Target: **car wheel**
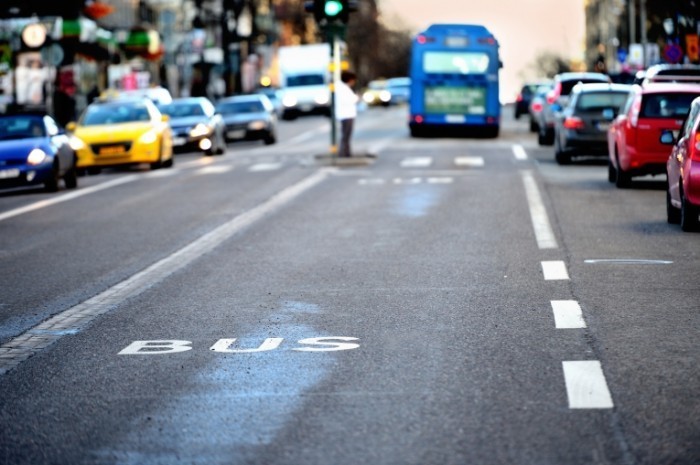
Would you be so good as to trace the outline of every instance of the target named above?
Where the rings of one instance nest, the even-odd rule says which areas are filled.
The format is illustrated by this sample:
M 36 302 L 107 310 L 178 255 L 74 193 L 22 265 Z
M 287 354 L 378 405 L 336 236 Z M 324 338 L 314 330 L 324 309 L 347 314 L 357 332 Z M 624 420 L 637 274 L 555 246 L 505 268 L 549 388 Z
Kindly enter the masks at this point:
M 679 224 L 681 221 L 681 210 L 673 206 L 671 201 L 671 197 L 667 184 L 666 197 L 667 223 L 671 224 Z
M 74 158 L 74 163 L 72 167 L 65 173 L 64 178 L 64 182 L 67 189 L 73 189 L 77 188 L 77 176 L 78 178 L 77 171 L 75 164 L 76 160 Z
M 680 221 L 681 229 L 687 232 L 696 231 L 700 223 L 698 217 L 700 213 L 700 209 L 695 206 L 690 204 L 685 197 L 681 190 L 681 198 Z
M 275 143 L 276 141 L 276 137 L 274 133 L 270 132 L 263 138 L 263 140 L 265 145 L 270 145 Z
M 537 132 L 539 128 L 539 126 L 535 121 L 531 120 L 530 122 L 529 129 L 530 132 Z
M 561 144 L 558 138 L 556 138 L 554 143 L 555 147 L 555 158 L 556 162 L 560 165 L 567 165 L 571 163 L 571 155 L 567 153 L 561 148 Z
M 616 169 L 611 160 L 608 160 L 608 181 L 611 183 L 616 183 L 617 173 Z
M 59 173 L 59 166 L 57 161 L 54 161 L 51 172 L 50 177 L 44 182 L 45 191 L 50 192 L 55 192 L 59 190 L 59 182 L 60 178 Z
M 617 188 L 626 188 L 630 186 L 631 180 L 631 176 L 622 169 L 618 157 L 617 160 L 617 167 L 616 171 L 615 184 Z
M 151 170 L 155 170 L 159 169 L 164 166 L 163 165 L 163 154 L 162 143 L 159 150 L 159 156 L 157 161 L 150 164 L 150 168 Z

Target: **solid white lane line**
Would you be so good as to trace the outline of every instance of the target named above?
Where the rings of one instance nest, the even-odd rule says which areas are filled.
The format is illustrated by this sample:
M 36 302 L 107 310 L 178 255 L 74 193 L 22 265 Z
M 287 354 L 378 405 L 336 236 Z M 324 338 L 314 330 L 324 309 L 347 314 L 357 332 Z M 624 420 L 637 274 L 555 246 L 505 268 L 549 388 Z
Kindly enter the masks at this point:
M 537 243 L 540 249 L 548 249 L 559 248 L 552 229 L 550 223 L 547 213 L 534 177 L 531 171 L 523 171 L 521 174 L 524 185 L 532 222 Z
M 613 402 L 601 365 L 599 361 L 592 360 L 590 361 L 562 361 L 563 369 L 568 399 L 569 408 L 574 409 L 606 409 L 613 408 Z
M 100 315 L 107 312 L 126 299 L 138 295 L 215 248 L 224 241 L 300 195 L 326 179 L 334 169 L 330 168 L 319 170 L 297 183 L 279 192 L 260 205 L 239 215 L 177 251 L 97 295 L 51 318 L 9 341 L 0 347 L 0 374 L 4 374 L 30 357 L 35 353 L 49 346 L 65 335 L 77 333 Z
M 463 156 L 461 157 L 457 157 L 454 159 L 455 165 L 459 166 L 476 167 L 483 167 L 485 163 L 483 157 L 467 156 Z
M 512 150 L 514 155 L 517 160 L 527 160 L 528 158 L 527 154 L 523 146 L 521 145 L 517 144 L 512 146 Z
M 586 328 L 586 324 L 582 312 L 581 308 L 578 302 L 573 300 L 553 300 L 551 303 L 555 321 L 555 327 L 558 329 L 575 329 Z
M 409 167 L 413 168 L 420 167 L 429 167 L 432 163 L 433 160 L 432 157 L 407 157 L 401 161 L 400 166 L 403 167 Z
M 568 273 L 565 263 L 562 261 L 542 261 L 541 264 L 544 277 L 545 280 L 570 280 Z
M 0 221 L 16 216 L 73 199 L 90 194 L 119 185 L 134 181 L 139 178 L 139 175 L 128 175 L 94 186 L 79 189 L 69 193 L 38 202 L 22 207 L 11 210 L 0 214 Z

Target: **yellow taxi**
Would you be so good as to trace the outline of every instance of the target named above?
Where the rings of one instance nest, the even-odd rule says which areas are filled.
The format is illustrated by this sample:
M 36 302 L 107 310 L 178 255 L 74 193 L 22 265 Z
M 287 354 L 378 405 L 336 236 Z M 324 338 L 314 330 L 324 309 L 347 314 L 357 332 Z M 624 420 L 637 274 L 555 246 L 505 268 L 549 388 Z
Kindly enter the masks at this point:
M 153 169 L 173 166 L 173 138 L 167 115 L 162 114 L 153 102 L 144 98 L 135 99 L 99 100 L 88 105 L 77 122 L 71 122 L 65 127 L 72 134 L 71 145 L 77 154 L 77 170 L 98 173 L 102 168 L 147 163 Z

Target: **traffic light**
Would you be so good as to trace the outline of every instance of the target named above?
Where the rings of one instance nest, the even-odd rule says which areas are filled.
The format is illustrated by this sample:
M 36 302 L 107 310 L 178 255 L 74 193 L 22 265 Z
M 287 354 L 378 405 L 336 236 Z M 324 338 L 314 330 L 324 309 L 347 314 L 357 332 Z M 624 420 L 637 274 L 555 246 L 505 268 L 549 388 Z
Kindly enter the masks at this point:
M 356 11 L 357 7 L 357 1 L 349 0 L 314 0 L 305 2 L 305 11 L 313 13 L 316 21 L 319 25 L 324 26 L 336 24 L 347 24 L 350 12 Z

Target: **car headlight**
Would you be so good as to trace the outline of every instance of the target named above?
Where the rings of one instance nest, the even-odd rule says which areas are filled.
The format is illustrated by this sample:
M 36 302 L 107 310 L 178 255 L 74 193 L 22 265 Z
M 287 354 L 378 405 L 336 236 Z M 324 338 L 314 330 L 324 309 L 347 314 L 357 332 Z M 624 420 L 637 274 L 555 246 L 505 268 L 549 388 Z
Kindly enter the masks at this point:
M 315 102 L 320 105 L 324 105 L 329 103 L 329 95 L 325 94 L 319 94 L 315 96 Z
M 363 100 L 367 103 L 372 103 L 374 100 L 374 95 L 369 92 L 365 92 L 363 95 Z
M 195 127 L 190 130 L 190 137 L 200 137 L 209 135 L 212 132 L 210 128 L 206 125 L 202 123 L 198 123 Z
M 85 148 L 86 144 L 79 138 L 73 135 L 69 137 L 69 144 L 74 151 L 79 151 Z
M 383 102 L 389 102 L 391 99 L 391 93 L 388 91 L 382 91 L 380 94 L 380 100 Z
M 253 121 L 248 124 L 248 129 L 253 130 L 260 130 L 264 129 L 266 125 L 264 121 L 256 120 L 258 121 Z
M 145 144 L 151 144 L 155 143 L 158 139 L 158 134 L 156 130 L 155 129 L 151 129 L 145 133 L 139 138 L 139 142 Z
M 27 158 L 27 163 L 30 165 L 39 165 L 45 162 L 48 158 L 46 153 L 42 150 L 38 148 L 34 148 L 29 154 Z
M 286 107 L 293 107 L 297 105 L 297 98 L 291 95 L 285 95 L 283 99 L 283 105 Z

